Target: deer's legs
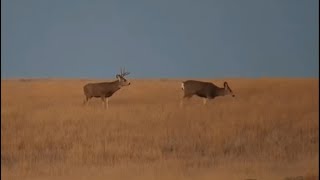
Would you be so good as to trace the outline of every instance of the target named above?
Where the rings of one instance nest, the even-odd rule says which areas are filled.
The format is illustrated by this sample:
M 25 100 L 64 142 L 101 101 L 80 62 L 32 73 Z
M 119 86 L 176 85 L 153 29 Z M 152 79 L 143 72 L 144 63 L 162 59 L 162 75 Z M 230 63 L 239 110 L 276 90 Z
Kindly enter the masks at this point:
M 101 97 L 101 99 L 103 103 L 103 107 L 106 108 L 106 98 L 105 97 Z
M 191 95 L 183 95 L 183 96 L 180 101 L 180 107 L 184 106 L 183 105 L 184 100 L 187 99 L 189 99 L 193 96 Z
M 203 98 L 203 103 L 205 106 L 207 102 L 207 98 Z
M 203 99 L 203 104 L 206 105 L 209 99 L 210 100 L 214 98 L 215 97 L 209 96 L 205 97 Z
M 86 96 L 85 101 L 84 99 L 83 105 L 87 105 L 89 100 L 90 100 L 90 98 Z
M 207 97 L 203 97 L 203 104 L 206 105 L 208 100 L 215 98 L 209 95 L 205 96 Z
M 109 98 L 106 98 L 107 109 L 109 109 Z

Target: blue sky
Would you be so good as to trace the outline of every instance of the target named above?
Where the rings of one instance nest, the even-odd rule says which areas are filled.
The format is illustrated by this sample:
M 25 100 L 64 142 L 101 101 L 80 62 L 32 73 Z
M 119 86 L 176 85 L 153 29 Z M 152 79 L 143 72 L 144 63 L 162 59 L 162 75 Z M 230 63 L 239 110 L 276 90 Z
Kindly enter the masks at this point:
M 319 73 L 319 0 L 161 0 L 13 0 L 1 0 L 1 78 L 24 77 L 32 78 L 51 77 L 82 78 L 113 78 L 121 66 L 125 66 L 131 73 L 130 77 L 141 78 L 176 78 L 183 77 L 206 78 L 247 77 L 317 77 Z

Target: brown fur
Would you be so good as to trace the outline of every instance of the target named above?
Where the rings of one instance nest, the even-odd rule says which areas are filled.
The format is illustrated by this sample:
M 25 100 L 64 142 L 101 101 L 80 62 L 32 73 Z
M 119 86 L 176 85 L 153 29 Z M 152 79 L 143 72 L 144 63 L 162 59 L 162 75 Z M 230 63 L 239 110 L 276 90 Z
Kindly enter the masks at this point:
M 206 99 L 213 99 L 218 96 L 232 95 L 233 97 L 235 96 L 232 91 L 227 82 L 224 82 L 224 86 L 225 87 L 221 88 L 217 86 L 212 83 L 208 82 L 197 81 L 193 80 L 188 80 L 182 83 L 182 88 L 184 92 L 183 98 L 189 98 L 193 96 L 194 95 L 196 95 L 205 99 L 204 104 L 206 101 Z
M 85 98 L 84 104 L 88 104 L 87 103 L 92 97 L 99 98 L 103 101 L 104 107 L 108 106 L 108 98 L 110 97 L 121 88 L 121 87 L 130 85 L 130 82 L 125 79 L 124 76 L 129 74 L 130 73 L 125 73 L 121 71 L 121 74 L 117 74 L 116 76 L 118 80 L 111 82 L 91 83 L 86 84 L 83 88 L 86 99 Z M 107 98 L 107 103 L 106 101 Z

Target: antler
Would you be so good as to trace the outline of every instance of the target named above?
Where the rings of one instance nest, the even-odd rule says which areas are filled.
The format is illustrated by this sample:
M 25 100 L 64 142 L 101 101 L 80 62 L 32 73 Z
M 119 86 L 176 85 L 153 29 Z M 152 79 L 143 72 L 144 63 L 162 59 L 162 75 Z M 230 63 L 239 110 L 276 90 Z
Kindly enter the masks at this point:
M 130 72 L 126 72 L 124 67 L 123 70 L 121 67 L 120 69 L 120 74 L 121 76 L 125 76 L 130 74 Z

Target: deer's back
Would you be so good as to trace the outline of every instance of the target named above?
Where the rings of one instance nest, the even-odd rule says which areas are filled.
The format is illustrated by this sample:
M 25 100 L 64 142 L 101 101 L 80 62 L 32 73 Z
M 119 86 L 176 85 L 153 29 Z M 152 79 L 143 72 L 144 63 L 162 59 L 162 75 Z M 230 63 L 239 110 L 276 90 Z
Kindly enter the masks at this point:
M 89 83 L 84 86 L 84 91 L 85 95 L 90 96 L 98 97 L 103 96 L 111 96 L 114 92 L 118 90 L 117 86 L 112 82 L 104 82 L 102 83 Z
M 192 80 L 188 80 L 188 81 L 183 82 L 184 86 L 184 92 L 187 94 L 197 94 L 197 95 L 202 97 L 213 94 L 218 87 L 213 84 L 209 82 L 205 82 Z

